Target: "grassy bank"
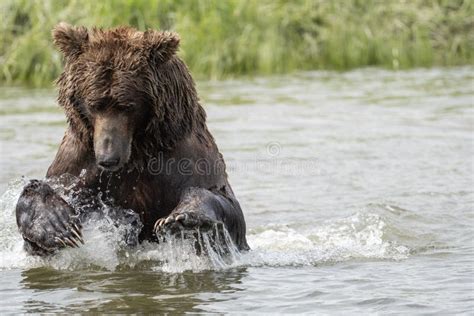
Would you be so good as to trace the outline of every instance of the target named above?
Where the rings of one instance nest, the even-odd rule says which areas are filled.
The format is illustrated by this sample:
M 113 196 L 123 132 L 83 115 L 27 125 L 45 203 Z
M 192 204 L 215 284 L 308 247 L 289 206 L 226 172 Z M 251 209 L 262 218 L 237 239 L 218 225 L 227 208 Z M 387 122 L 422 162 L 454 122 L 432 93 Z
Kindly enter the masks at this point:
M 206 78 L 220 78 L 234 75 L 283 73 L 295 70 L 322 69 L 349 69 L 362 66 L 380 66 L 397 69 L 423 66 L 473 64 L 474 58 L 474 0 L 413 0 L 409 1 L 357 0 L 204 0 L 200 1 L 172 0 L 147 1 L 137 0 L 65 1 L 53 0 L 3 0 L 0 4 L 2 15 L 0 23 L 0 83 L 5 84 L 24 84 L 36 86 L 48 86 L 61 70 L 61 57 L 53 47 L 50 35 L 51 28 L 60 21 L 81 25 L 107 27 L 126 24 L 142 29 L 151 28 L 171 29 L 180 33 L 182 40 L 180 53 L 197 77 Z

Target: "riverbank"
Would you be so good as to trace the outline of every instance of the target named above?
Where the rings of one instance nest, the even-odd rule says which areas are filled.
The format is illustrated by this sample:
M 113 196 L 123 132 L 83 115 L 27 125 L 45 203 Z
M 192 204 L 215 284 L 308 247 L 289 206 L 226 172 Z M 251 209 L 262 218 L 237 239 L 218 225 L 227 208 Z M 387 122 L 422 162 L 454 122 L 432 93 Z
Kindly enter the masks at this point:
M 216 79 L 245 75 L 286 73 L 298 70 L 327 69 L 345 70 L 366 66 L 379 66 L 391 69 L 402 69 L 418 67 L 464 65 L 474 63 L 474 34 L 471 30 L 474 25 L 474 6 L 472 1 L 415 1 L 300 0 L 291 2 L 267 0 L 256 1 L 242 0 L 173 1 L 169 0 L 155 1 L 128 0 L 122 1 L 27 1 L 5 0 L 0 5 L 3 16 L 0 25 L 0 83 L 6 85 L 50 86 L 62 69 L 62 58 L 52 45 L 50 33 L 53 26 L 61 21 L 79 25 L 108 27 L 120 25 L 130 25 L 142 30 L 149 28 L 170 29 L 178 32 L 182 38 L 180 54 L 196 77 L 202 79 Z

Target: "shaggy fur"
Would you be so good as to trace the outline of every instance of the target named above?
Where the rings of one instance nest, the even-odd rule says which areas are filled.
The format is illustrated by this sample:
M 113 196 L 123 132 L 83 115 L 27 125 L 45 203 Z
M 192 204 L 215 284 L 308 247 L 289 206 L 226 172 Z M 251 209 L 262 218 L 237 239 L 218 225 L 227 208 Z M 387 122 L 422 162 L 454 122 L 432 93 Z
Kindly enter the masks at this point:
M 245 234 L 245 221 L 239 205 L 227 180 L 225 165 L 212 136 L 206 127 L 206 115 L 198 100 L 194 82 L 185 64 L 175 55 L 179 44 L 179 36 L 174 33 L 149 30 L 142 33 L 126 26 L 108 30 L 74 27 L 61 23 L 53 31 L 54 43 L 64 55 L 65 61 L 64 71 L 57 82 L 59 89 L 58 102 L 64 109 L 69 125 L 57 154 L 47 173 L 47 178 L 55 178 L 65 174 L 77 176 L 86 171 L 79 186 L 110 204 L 133 210 L 138 213 L 143 224 L 140 240 L 150 240 L 168 226 L 178 224 L 184 229 L 205 222 L 223 222 L 239 249 L 248 249 Z M 17 208 L 17 218 L 22 217 L 22 224 L 34 222 L 24 214 L 32 213 L 19 205 L 31 205 L 41 192 L 24 190 Z M 110 158 L 111 152 L 121 159 L 120 170 L 102 169 L 99 157 L 105 156 Z M 37 212 L 48 212 L 52 205 L 34 206 Z M 187 172 L 182 172 L 179 161 L 187 161 Z M 35 246 L 42 248 L 41 238 L 35 238 Z M 70 221 L 70 209 L 62 221 Z M 199 164 L 207 166 L 204 173 Z M 19 224 L 21 232 L 25 231 L 25 227 Z M 44 242 L 51 249 L 50 240 Z M 106 122 L 107 126 L 102 128 L 101 122 Z M 99 134 L 101 128 L 106 132 Z

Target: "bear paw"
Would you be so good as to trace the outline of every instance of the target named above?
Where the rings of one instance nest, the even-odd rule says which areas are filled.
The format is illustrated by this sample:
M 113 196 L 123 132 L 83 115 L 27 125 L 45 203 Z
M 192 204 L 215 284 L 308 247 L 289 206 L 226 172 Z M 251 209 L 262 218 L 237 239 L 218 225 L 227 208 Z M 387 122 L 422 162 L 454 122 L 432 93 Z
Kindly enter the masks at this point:
M 81 224 L 75 210 L 65 201 L 47 184 L 41 181 L 33 180 L 25 188 L 18 202 L 16 210 L 17 223 L 20 231 L 27 244 L 26 250 L 35 249 L 39 251 L 30 251 L 33 253 L 52 253 L 61 248 L 66 247 L 79 247 L 80 243 L 84 243 L 81 232 Z
M 223 223 L 215 220 L 202 213 L 197 212 L 193 211 L 187 211 L 185 212 L 173 213 L 166 217 L 161 218 L 157 220 L 154 226 L 154 232 L 157 237 L 163 232 L 167 232 L 175 233 L 183 231 L 189 231 L 198 229 L 202 231 L 208 231 L 217 225 L 218 227 L 223 225 Z

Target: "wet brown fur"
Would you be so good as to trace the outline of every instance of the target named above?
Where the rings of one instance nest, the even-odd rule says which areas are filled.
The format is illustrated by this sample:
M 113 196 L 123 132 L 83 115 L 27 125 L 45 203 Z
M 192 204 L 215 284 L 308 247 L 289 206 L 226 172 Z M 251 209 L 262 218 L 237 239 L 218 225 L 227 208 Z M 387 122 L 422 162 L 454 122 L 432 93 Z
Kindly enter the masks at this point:
M 130 208 L 139 213 L 144 225 L 140 239 L 152 239 L 152 226 L 157 219 L 170 214 L 177 206 L 184 190 L 191 187 L 204 188 L 226 199 L 235 209 L 220 214 L 221 220 L 235 226 L 235 232 L 230 231 L 234 238 L 244 248 L 248 247 L 245 240 L 245 224 L 240 207 L 229 185 L 221 155 L 206 125 L 206 115 L 198 100 L 194 82 L 184 62 L 175 55 L 179 44 L 179 37 L 175 33 L 150 30 L 143 32 L 125 26 L 108 30 L 74 27 L 61 23 L 53 31 L 54 43 L 64 55 L 65 61 L 64 71 L 57 81 L 59 92 L 58 102 L 65 112 L 69 125 L 54 161 L 48 170 L 47 177 L 57 177 L 66 173 L 77 176 L 85 169 L 83 185 L 122 207 Z M 133 137 L 130 158 L 124 167 L 116 172 L 102 172 L 97 166 L 93 145 L 95 113 L 111 111 L 125 113 L 129 104 L 140 109 L 132 118 Z M 194 163 L 203 158 L 211 167 L 221 161 L 221 167 L 203 175 L 195 172 L 191 175 L 180 174 L 174 164 L 169 172 L 150 173 L 150 161 L 160 161 L 163 165 L 173 159 L 177 161 L 185 157 Z M 194 172 L 197 166 L 192 165 Z

